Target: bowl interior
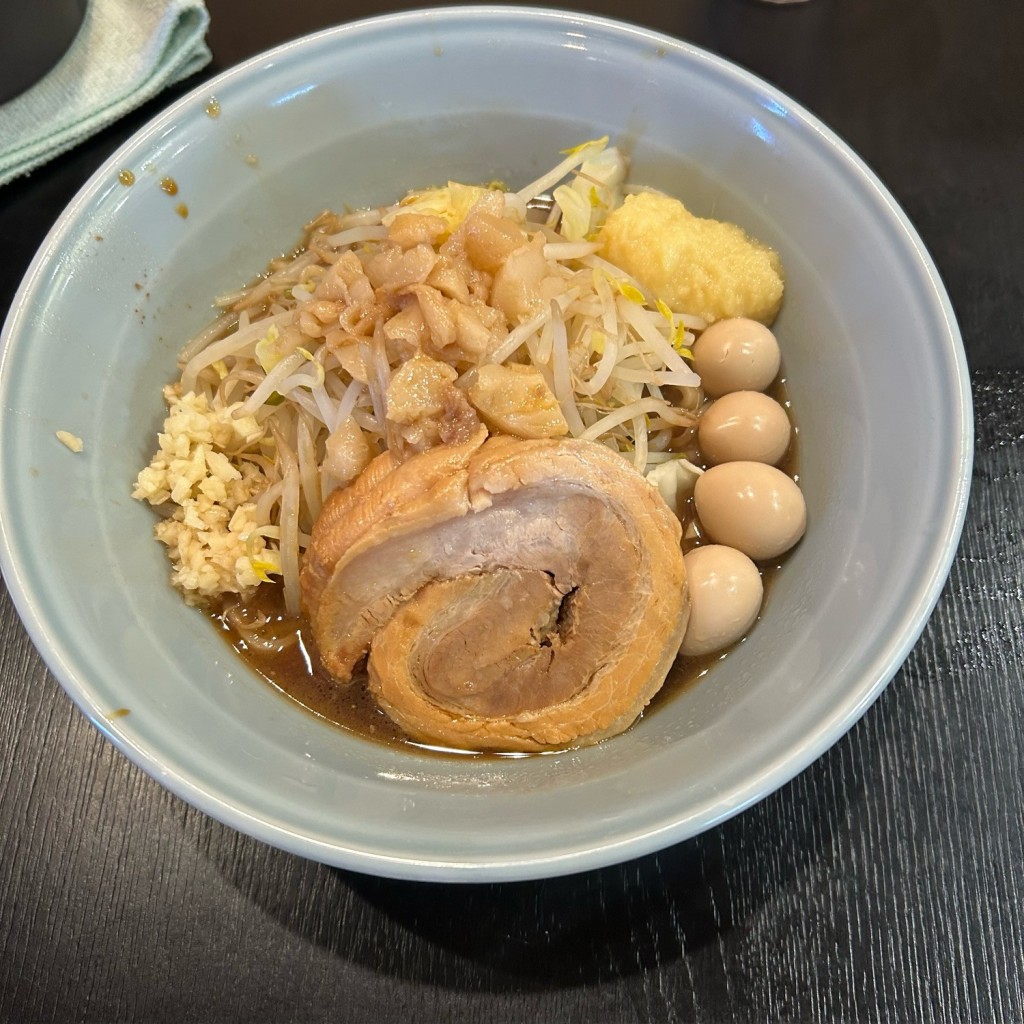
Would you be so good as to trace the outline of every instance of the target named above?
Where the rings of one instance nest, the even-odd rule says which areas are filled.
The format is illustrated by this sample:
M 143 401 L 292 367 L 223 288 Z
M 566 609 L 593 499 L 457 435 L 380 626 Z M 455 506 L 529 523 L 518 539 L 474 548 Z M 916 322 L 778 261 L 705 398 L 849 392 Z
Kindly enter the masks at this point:
M 6 327 L 0 381 L 0 499 L 5 577 L 34 639 L 70 694 L 117 745 L 170 788 L 218 818 L 289 850 L 356 869 L 419 878 L 511 878 L 583 870 L 693 835 L 784 783 L 838 738 L 877 696 L 917 637 L 945 576 L 962 520 L 970 455 L 970 421 L 962 349 L 942 287 L 916 236 L 881 185 L 839 141 L 783 96 L 740 70 L 679 42 L 596 19 L 537 11 L 472 8 L 392 16 L 311 36 L 233 70 L 171 107 L 99 171 L 60 220 L 35 261 Z M 245 282 L 298 241 L 302 224 L 324 208 L 387 202 L 408 189 L 455 180 L 525 182 L 557 160 L 558 149 L 608 133 L 634 156 L 632 179 L 675 193 L 696 212 L 735 221 L 782 252 L 788 293 L 776 327 L 801 436 L 800 476 L 809 504 L 810 530 L 772 589 L 762 622 L 707 680 L 670 700 L 626 734 L 593 749 L 529 759 L 448 759 L 381 748 L 312 718 L 253 677 L 197 612 L 187 609 L 168 585 L 164 551 L 151 539 L 152 513 L 129 495 L 162 420 L 161 386 L 173 378 L 179 345 L 211 318 L 211 297 Z M 85 452 L 73 456 L 53 436 L 61 428 L 83 437 Z M 159 186 L 167 176 L 179 186 L 173 198 Z

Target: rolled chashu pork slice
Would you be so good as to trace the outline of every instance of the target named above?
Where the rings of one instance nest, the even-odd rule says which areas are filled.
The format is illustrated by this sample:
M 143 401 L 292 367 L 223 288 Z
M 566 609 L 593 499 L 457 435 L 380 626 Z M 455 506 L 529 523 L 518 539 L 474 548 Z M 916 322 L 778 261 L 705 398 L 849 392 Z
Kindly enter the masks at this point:
M 302 573 L 303 600 L 323 664 L 340 683 L 348 683 L 366 655 L 370 690 L 388 714 L 413 740 L 473 750 L 540 751 L 593 743 L 628 728 L 661 686 L 679 649 L 689 612 L 678 521 L 655 490 L 618 455 L 595 443 L 572 440 L 525 440 L 487 436 L 483 429 L 468 443 L 431 449 L 396 465 L 389 453 L 376 458 L 352 486 L 329 497 L 313 531 Z

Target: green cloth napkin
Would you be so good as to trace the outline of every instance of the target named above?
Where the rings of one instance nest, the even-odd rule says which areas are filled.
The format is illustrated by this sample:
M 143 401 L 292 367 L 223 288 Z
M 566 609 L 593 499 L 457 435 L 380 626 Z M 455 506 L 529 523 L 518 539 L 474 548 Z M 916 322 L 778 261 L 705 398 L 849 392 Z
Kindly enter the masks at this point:
M 0 186 L 55 157 L 148 100 L 165 87 L 197 71 L 211 60 L 204 38 L 210 19 L 202 0 L 90 0 L 82 27 L 64 58 L 43 80 L 0 107 Z

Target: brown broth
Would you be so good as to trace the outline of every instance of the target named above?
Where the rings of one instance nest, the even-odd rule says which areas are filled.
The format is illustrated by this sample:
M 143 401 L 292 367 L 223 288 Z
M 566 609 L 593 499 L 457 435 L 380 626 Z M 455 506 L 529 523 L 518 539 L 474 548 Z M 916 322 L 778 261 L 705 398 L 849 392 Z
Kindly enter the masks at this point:
M 279 584 L 266 584 L 257 588 L 253 596 L 242 602 L 227 603 L 212 613 L 228 642 L 244 661 L 278 691 L 321 718 L 372 739 L 391 744 L 402 744 L 411 742 L 379 707 L 369 692 L 365 674 L 357 675 L 351 684 L 345 685 L 337 683 L 322 665 L 311 636 L 310 626 L 304 618 L 295 619 L 286 614 L 283 589 Z M 236 622 L 251 623 L 264 618 L 269 625 L 262 627 L 255 643 L 244 626 L 240 628 Z M 274 644 L 270 638 L 276 635 L 280 642 Z

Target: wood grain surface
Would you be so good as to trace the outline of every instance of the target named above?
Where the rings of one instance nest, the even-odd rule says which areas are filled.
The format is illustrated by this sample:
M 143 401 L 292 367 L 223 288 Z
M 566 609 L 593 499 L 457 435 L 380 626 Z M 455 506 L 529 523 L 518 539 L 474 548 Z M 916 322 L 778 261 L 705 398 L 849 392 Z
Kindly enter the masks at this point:
M 430 885 L 381 880 L 317 865 L 250 840 L 188 807 L 130 764 L 77 712 L 33 649 L 4 588 L 0 596 L 0 1021 L 354 1022 L 779 1022 L 1024 1021 L 1024 372 L 1024 72 L 1018 52 L 1024 33 L 1024 4 L 986 0 L 968 5 L 952 0 L 817 0 L 780 11 L 745 0 L 618 3 L 591 7 L 686 37 L 739 62 L 783 87 L 837 129 L 886 181 L 919 229 L 951 292 L 972 366 L 977 432 L 974 486 L 963 539 L 942 598 L 921 639 L 887 691 L 845 738 L 789 785 L 748 811 L 693 840 L 622 865 L 567 878 L 507 885 Z M 29 258 L 60 209 L 111 150 L 195 79 L 78 147 L 59 163 L 0 190 L 0 310 L 5 309 Z M 215 71 L 289 36 L 388 7 L 367 2 L 272 5 L 268 0 L 208 0 Z

